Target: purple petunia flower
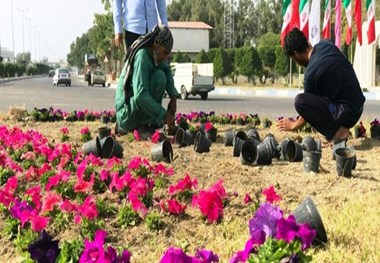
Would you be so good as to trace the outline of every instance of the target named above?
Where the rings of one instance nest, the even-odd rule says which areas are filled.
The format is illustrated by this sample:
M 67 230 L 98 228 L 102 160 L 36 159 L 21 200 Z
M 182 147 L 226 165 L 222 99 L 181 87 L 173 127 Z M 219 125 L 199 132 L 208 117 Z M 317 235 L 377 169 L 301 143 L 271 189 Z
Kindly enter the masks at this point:
M 25 200 L 21 202 L 17 199 L 14 205 L 10 208 L 10 212 L 13 217 L 19 219 L 21 218 L 22 214 L 23 211 L 27 211 L 31 212 L 33 209 L 33 207 L 29 205 L 28 204 Z
M 278 206 L 274 206 L 269 203 L 265 203 L 260 205 L 259 209 L 255 212 L 255 217 L 249 221 L 249 228 L 251 236 L 256 239 L 260 239 L 256 236 L 260 234 L 260 230 L 264 231 L 267 236 L 275 237 L 277 230 L 277 221 L 283 217 L 283 212 Z
M 30 254 L 31 259 L 38 263 L 54 263 L 59 255 L 60 251 L 60 250 L 58 246 L 59 241 L 55 240 L 53 241 L 51 237 L 47 234 L 45 230 L 42 230 L 40 237 L 34 242 L 32 243 L 28 246 L 28 250 Z
M 183 263 L 201 263 L 201 259 L 197 259 L 187 255 L 182 249 L 178 248 L 170 247 L 165 253 L 163 257 L 161 258 L 160 263 L 176 263 L 180 262 Z

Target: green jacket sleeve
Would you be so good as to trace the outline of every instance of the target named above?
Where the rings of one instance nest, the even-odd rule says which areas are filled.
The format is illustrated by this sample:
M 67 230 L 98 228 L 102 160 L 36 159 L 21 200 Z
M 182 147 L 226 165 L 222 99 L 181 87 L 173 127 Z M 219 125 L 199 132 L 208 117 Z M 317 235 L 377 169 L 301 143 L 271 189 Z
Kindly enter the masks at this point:
M 151 117 L 162 121 L 165 117 L 166 111 L 161 104 L 157 103 L 152 97 L 149 92 L 149 86 L 150 84 L 148 75 L 155 70 L 153 65 L 152 60 L 146 50 L 142 49 L 136 55 L 134 62 L 133 75 L 132 79 L 134 96 L 133 97 L 135 101 L 137 108 L 145 112 Z

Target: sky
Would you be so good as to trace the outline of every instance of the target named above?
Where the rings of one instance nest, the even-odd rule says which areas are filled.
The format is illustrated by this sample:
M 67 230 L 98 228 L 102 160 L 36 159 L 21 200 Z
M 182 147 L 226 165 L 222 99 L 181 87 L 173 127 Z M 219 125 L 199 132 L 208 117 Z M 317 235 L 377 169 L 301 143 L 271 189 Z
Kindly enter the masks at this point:
M 101 0 L 0 0 L 0 36 L 1 50 L 6 49 L 12 51 L 12 21 L 11 2 L 13 5 L 13 20 L 14 44 L 15 54 L 31 51 L 32 56 L 32 60 L 39 60 L 43 57 L 47 57 L 49 62 L 58 62 L 62 59 L 66 59 L 66 55 L 70 52 L 70 44 L 92 27 L 95 13 L 105 13 Z M 24 35 L 23 32 L 23 22 L 22 14 L 24 14 Z

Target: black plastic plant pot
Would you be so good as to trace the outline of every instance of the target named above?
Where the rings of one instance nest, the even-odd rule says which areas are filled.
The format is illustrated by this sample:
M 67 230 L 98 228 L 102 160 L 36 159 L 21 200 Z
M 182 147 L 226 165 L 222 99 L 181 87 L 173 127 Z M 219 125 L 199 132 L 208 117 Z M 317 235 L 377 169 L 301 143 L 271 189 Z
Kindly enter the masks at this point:
M 279 145 L 277 141 L 273 135 L 272 134 L 268 134 L 264 139 L 262 143 L 264 144 L 268 144 L 271 149 L 272 154 L 272 158 L 280 158 L 281 152 L 278 147 Z
M 251 165 L 256 161 L 257 157 L 257 148 L 255 144 L 252 141 L 248 140 L 244 142 L 241 149 L 240 158 L 242 164 L 245 165 Z
M 210 150 L 211 144 L 210 140 L 205 137 L 206 136 L 201 133 L 202 132 L 198 132 L 195 138 L 194 144 L 194 148 L 195 152 L 202 153 L 211 151 Z
M 106 158 L 111 158 L 114 146 L 114 139 L 111 137 L 105 137 L 100 140 L 100 142 L 102 151 L 102 155 L 99 157 Z
M 212 142 L 216 142 L 217 136 L 217 129 L 215 128 L 211 129 L 210 130 L 205 132 L 205 134 L 206 138 L 210 140 Z
M 259 165 L 271 165 L 272 163 L 272 151 L 270 145 L 266 143 L 260 143 L 257 147 L 257 155 L 256 164 Z
M 333 145 L 332 152 L 332 160 L 335 160 L 336 158 L 336 157 L 335 153 L 336 149 L 341 148 L 346 148 L 347 144 L 346 146 L 346 141 L 345 140 L 338 143 Z
M 294 158 L 295 152 L 295 142 L 288 138 L 286 138 L 278 144 L 280 145 L 278 146 L 281 151 L 281 159 L 283 159 L 289 161 L 289 156 L 293 156 Z
M 98 130 L 98 136 L 101 141 L 102 139 L 111 135 L 111 128 L 107 127 L 103 126 L 105 127 L 99 127 Z
M 235 135 L 234 137 L 237 137 L 244 141 L 248 140 L 247 139 L 247 134 L 243 131 L 238 131 Z
M 303 150 L 302 154 L 303 156 L 303 167 L 305 172 L 310 173 L 308 172 L 313 172 L 317 173 L 319 172 L 319 168 L 321 156 L 321 152 L 317 151 L 307 151 Z
M 240 138 L 236 136 L 235 136 L 233 144 L 233 157 L 237 157 L 240 156 L 242 148 L 243 145 L 245 141 Z
M 249 129 L 247 133 L 247 139 L 250 140 L 255 140 L 260 142 L 260 136 L 257 130 L 252 128 L 253 129 Z
M 118 158 L 123 158 L 123 150 L 124 150 L 122 146 L 119 142 L 115 140 L 111 137 L 108 137 L 113 139 L 113 147 L 111 157 L 114 156 Z
M 289 161 L 290 162 L 299 162 L 303 161 L 303 149 L 302 145 L 293 141 L 290 144 L 289 142 L 287 146 L 285 149 L 286 154 Z
M 100 120 L 101 122 L 101 123 L 105 124 L 109 123 L 110 119 L 109 116 L 101 116 Z
M 171 163 L 173 159 L 173 152 L 171 144 L 169 140 L 163 140 L 163 141 L 157 144 L 152 147 L 151 152 L 152 160 L 154 161 L 161 162 L 163 161 L 167 163 Z
M 295 219 L 298 224 L 303 224 L 308 223 L 311 229 L 316 230 L 316 236 L 312 243 L 315 246 L 322 246 L 326 244 L 328 240 L 326 232 L 320 215 L 313 201 L 309 196 L 290 214 L 294 215 Z
M 183 147 L 191 145 L 193 143 L 193 139 L 191 134 L 186 132 L 186 131 L 181 128 L 178 128 L 176 133 L 175 136 L 175 140 L 179 147 Z
M 316 142 L 313 137 L 312 137 L 308 135 L 309 136 L 305 136 L 302 141 L 301 144 L 303 146 L 304 150 L 309 151 L 317 151 L 317 146 Z
M 355 155 L 355 150 L 351 148 L 339 148 L 335 150 L 336 164 L 336 168 L 338 176 L 351 177 L 352 175 L 352 171 L 354 164 Z
M 93 155 L 97 157 L 101 157 L 102 156 L 101 145 L 100 141 L 98 137 L 96 137 L 96 138 L 92 140 L 87 142 L 83 145 L 82 146 L 82 151 L 84 155 L 88 155 L 92 153 Z
M 224 144 L 226 146 L 233 146 L 233 142 L 235 135 L 234 131 L 232 130 L 228 130 L 230 131 L 226 131 L 223 138 Z

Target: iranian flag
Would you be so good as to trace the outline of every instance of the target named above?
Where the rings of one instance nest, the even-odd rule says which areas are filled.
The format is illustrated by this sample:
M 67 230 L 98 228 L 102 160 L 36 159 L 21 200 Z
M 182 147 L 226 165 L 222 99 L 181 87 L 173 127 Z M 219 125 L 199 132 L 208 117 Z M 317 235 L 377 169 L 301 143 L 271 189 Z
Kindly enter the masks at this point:
M 374 41 L 375 41 L 376 36 L 375 33 L 375 0 L 366 0 L 367 19 L 368 23 L 368 30 L 367 32 L 368 44 L 370 44 Z
M 351 0 L 343 0 L 343 5 L 344 7 L 347 20 L 346 40 L 346 44 L 348 45 L 351 43 L 352 35 L 352 13 Z
M 362 12 L 361 4 L 361 0 L 355 0 L 354 15 L 355 22 L 357 30 L 358 36 L 358 41 L 361 46 L 362 44 L 362 23 L 361 10 Z
M 331 0 L 325 0 L 324 5 L 325 10 L 324 15 L 323 28 L 322 33 L 322 37 L 326 39 L 330 39 L 331 37 Z
M 307 39 L 309 38 L 309 18 L 310 2 L 307 0 L 301 0 L 299 6 L 299 10 L 300 26 L 300 30 L 303 32 Z
M 310 14 L 309 19 L 309 41 L 311 44 L 313 46 L 319 42 L 320 40 L 320 0 L 313 0 L 311 6 Z
M 284 0 L 283 3 L 282 13 L 283 19 L 283 23 L 281 33 L 281 46 L 284 46 L 284 41 L 287 34 L 287 33 L 291 31 L 291 21 L 292 11 L 291 0 Z
M 335 37 L 335 44 L 340 50 L 340 37 L 341 19 L 341 0 L 337 0 L 336 3 L 335 10 L 336 14 L 335 21 L 335 31 L 334 29 Z

